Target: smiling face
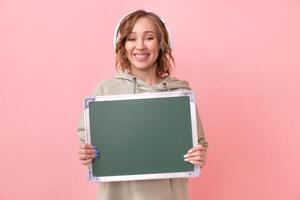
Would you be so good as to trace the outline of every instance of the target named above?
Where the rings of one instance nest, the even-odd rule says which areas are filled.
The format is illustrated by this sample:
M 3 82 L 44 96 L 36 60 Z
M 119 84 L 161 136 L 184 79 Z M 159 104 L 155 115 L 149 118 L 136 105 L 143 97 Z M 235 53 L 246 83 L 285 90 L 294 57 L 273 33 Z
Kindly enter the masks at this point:
M 116 30 L 115 39 L 115 54 L 116 52 L 115 63 L 116 69 L 125 72 L 134 73 L 133 71 L 138 73 L 145 72 L 146 69 L 156 69 L 157 76 L 162 77 L 170 75 L 172 68 L 175 64 L 170 43 L 170 39 L 169 34 L 164 22 L 154 13 L 142 10 L 137 10 L 123 17 Z M 137 43 L 142 42 L 144 43 Z
M 159 53 L 160 48 L 159 46 L 159 42 L 156 29 L 154 24 L 149 18 L 145 17 L 140 17 L 136 22 L 131 32 L 127 37 L 125 43 L 126 56 L 130 62 L 132 68 L 136 70 L 142 71 L 156 69 L 157 65 L 157 60 Z

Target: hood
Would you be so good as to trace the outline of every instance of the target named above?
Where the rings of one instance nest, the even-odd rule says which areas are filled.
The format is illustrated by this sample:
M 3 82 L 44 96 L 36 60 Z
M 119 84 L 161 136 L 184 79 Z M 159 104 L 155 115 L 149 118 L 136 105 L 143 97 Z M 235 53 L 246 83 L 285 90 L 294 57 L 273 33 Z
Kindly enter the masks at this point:
M 145 92 L 149 91 L 150 92 L 155 91 L 159 92 L 164 91 L 171 91 L 177 89 L 186 89 L 190 90 L 190 88 L 188 82 L 186 81 L 179 80 L 175 78 L 168 76 L 164 78 L 164 80 L 157 84 L 151 86 L 147 83 L 128 73 L 124 72 L 118 72 L 114 78 L 118 80 L 128 81 L 128 83 L 131 83 L 134 90 L 134 92 L 135 94 L 137 90 Z

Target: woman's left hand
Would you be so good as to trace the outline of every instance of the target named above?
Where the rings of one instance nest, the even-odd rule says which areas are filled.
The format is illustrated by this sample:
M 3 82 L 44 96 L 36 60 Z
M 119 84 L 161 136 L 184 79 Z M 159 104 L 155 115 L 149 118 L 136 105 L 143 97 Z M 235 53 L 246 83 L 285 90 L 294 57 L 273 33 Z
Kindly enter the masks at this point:
M 207 153 L 207 149 L 203 146 L 200 144 L 190 149 L 184 156 L 184 161 L 189 162 L 202 168 L 204 167 L 206 163 Z

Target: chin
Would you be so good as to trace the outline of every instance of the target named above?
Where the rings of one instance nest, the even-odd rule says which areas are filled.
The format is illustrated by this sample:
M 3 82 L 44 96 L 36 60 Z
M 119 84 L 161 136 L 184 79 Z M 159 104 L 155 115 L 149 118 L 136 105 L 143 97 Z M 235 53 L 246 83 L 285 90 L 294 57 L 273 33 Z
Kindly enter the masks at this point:
M 155 64 L 145 64 L 137 63 L 133 63 L 134 68 L 141 70 L 144 70 L 152 68 L 154 65 Z
M 142 71 L 147 70 L 153 67 L 149 66 L 134 66 L 135 69 L 140 70 Z

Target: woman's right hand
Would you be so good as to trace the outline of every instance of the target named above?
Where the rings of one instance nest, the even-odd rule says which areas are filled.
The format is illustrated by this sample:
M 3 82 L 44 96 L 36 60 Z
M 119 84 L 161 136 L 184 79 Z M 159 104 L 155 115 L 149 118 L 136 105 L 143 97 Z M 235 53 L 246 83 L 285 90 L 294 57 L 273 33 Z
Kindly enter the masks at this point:
M 80 144 L 79 149 L 79 159 L 80 161 L 83 165 L 87 165 L 91 163 L 94 159 L 98 157 L 100 153 L 93 145 L 87 144 Z

